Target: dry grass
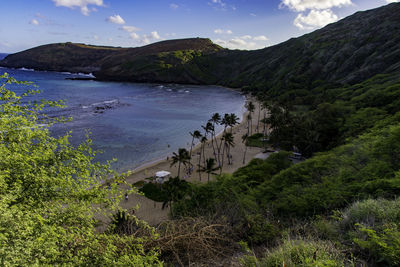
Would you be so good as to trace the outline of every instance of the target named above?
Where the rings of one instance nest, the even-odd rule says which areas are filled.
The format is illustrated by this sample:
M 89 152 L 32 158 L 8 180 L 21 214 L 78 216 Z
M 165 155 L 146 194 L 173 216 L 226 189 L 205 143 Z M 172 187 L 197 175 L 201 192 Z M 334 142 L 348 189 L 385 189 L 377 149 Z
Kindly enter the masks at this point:
M 196 266 L 203 261 L 207 261 L 211 259 L 230 257 L 238 248 L 238 244 L 234 241 L 231 227 L 227 224 L 222 222 L 211 222 L 204 218 L 183 218 L 183 219 L 163 221 L 157 228 L 158 238 L 148 243 L 147 246 L 152 248 L 156 247 L 160 249 L 163 259 L 168 262 L 176 263 L 183 266 L 193 265 L 196 261 Z

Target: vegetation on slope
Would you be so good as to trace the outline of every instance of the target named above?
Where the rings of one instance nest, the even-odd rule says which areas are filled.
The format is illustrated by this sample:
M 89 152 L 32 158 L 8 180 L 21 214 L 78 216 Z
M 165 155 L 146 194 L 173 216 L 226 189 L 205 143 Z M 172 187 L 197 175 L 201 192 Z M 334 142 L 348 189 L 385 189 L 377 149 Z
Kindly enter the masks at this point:
M 168 190 L 174 197 L 164 198 L 172 208 L 172 215 L 180 220 L 171 221 L 158 228 L 160 235 L 155 239 L 150 238 L 142 244 L 127 225 L 132 222 L 129 216 L 117 216 L 115 222 L 117 235 L 94 232 L 93 206 L 88 203 L 111 204 L 106 191 L 95 184 L 108 169 L 90 163 L 90 151 L 85 145 L 75 150 L 68 145 L 67 138 L 51 139 L 45 130 L 36 125 L 36 121 L 20 114 L 25 109 L 8 104 L 2 109 L 3 169 L 0 185 L 2 218 L 1 247 L 6 263 L 31 264 L 30 257 L 35 256 L 40 263 L 77 263 L 108 264 L 112 262 L 157 263 L 155 247 L 160 249 L 162 258 L 180 264 L 187 264 L 205 259 L 196 259 L 195 254 L 205 257 L 227 256 L 238 241 L 244 250 L 243 264 L 265 266 L 350 266 L 355 265 L 398 266 L 400 251 L 399 218 L 398 214 L 400 187 L 400 88 L 398 35 L 393 35 L 400 27 L 400 4 L 392 4 L 375 10 L 359 13 L 315 32 L 270 48 L 251 52 L 221 50 L 217 48 L 206 51 L 184 49 L 137 55 L 115 66 L 111 56 L 103 62 L 104 76 L 114 73 L 118 79 L 136 80 L 135 71 L 147 81 L 169 81 L 199 83 L 214 83 L 233 86 L 246 86 L 245 90 L 261 100 L 268 111 L 265 122 L 269 125 L 269 140 L 273 146 L 288 150 L 297 149 L 309 158 L 304 162 L 293 165 L 289 159 L 290 152 L 273 153 L 267 160 L 256 159 L 231 175 L 222 175 L 214 181 L 204 184 L 187 184 L 175 179 Z M 11 92 L 4 91 L 2 100 L 15 99 Z M 18 258 L 13 252 L 28 251 L 27 257 Z M 198 244 L 197 251 L 190 250 L 193 239 Z M 16 116 L 9 116 L 9 110 Z M 130 229 L 127 233 L 120 229 Z M 109 250 L 109 254 L 99 254 Z
M 6 89 L 6 84 L 19 83 L 6 75 L 2 75 L 0 90 L 0 166 L 0 260 L 1 266 L 67 265 L 76 266 L 111 266 L 122 265 L 133 266 L 158 265 L 157 252 L 153 249 L 145 249 L 143 244 L 146 240 L 154 238 L 151 234 L 144 238 L 117 235 L 113 231 L 102 233 L 97 231 L 98 222 L 94 215 L 116 210 L 123 193 L 118 190 L 117 182 L 123 183 L 123 176 L 117 175 L 107 166 L 92 162 L 95 152 L 90 148 L 90 139 L 77 147 L 70 146 L 68 134 L 57 138 L 51 137 L 48 128 L 44 126 L 59 122 L 59 120 L 44 118 L 39 112 L 46 106 L 61 106 L 59 102 L 44 101 L 37 103 L 29 103 L 26 98 L 38 92 L 30 90 L 20 96 Z M 109 179 L 110 189 L 102 185 L 102 181 Z

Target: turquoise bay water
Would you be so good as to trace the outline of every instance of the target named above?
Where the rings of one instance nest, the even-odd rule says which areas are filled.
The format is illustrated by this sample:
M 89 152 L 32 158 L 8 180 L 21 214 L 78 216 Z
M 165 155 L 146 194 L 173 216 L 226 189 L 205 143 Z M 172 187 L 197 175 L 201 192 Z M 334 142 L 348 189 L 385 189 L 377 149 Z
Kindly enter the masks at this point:
M 18 80 L 34 81 L 42 92 L 38 98 L 53 100 L 63 99 L 66 104 L 67 108 L 45 111 L 51 116 L 73 117 L 73 121 L 65 124 L 52 127 L 53 134 L 60 135 L 72 130 L 72 143 L 77 144 L 83 141 L 86 132 L 90 130 L 94 148 L 104 151 L 96 158 L 102 162 L 115 158 L 119 159 L 112 167 L 119 171 L 127 171 L 151 161 L 165 157 L 181 147 L 189 147 L 191 140 L 190 132 L 196 129 L 200 130 L 213 113 L 235 113 L 241 118 L 244 108 L 244 97 L 237 92 L 225 88 L 214 86 L 143 84 L 127 83 L 68 80 L 64 78 L 81 76 L 66 73 L 46 72 L 0 68 L 0 73 L 7 72 Z M 22 92 L 22 88 L 14 87 L 16 91 Z

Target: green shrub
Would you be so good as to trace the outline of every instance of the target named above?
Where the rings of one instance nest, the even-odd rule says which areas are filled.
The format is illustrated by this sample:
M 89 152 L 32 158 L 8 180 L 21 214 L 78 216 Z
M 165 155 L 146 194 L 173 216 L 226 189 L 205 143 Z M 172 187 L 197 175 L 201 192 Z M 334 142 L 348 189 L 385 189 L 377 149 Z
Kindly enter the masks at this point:
M 372 258 L 376 265 L 400 266 L 400 229 L 398 224 L 392 224 L 390 225 L 386 225 L 383 231 L 378 232 L 378 231 L 359 225 L 359 231 L 364 234 L 364 238 L 355 238 L 354 241 L 357 245 L 368 253 L 367 258 Z
M 283 266 L 305 266 L 313 267 L 318 266 L 330 266 L 334 267 L 346 265 L 345 255 L 338 251 L 332 243 L 324 241 L 296 240 L 285 240 L 282 245 L 268 252 L 259 262 L 258 266 L 268 267 Z
M 400 224 L 400 199 L 393 200 L 379 199 L 376 200 L 372 199 L 366 199 L 368 200 L 358 201 L 354 203 L 348 208 L 343 212 L 343 219 L 341 223 L 342 227 L 347 228 L 353 228 L 355 224 L 361 224 L 366 227 L 372 227 L 377 228 L 386 224 L 396 223 Z

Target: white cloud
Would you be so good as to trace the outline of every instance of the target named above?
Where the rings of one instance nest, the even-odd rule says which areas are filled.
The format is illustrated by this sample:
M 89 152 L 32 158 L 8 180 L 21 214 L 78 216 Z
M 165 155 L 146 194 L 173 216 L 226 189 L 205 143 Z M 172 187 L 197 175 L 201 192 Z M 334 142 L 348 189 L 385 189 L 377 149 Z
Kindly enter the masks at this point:
M 281 7 L 286 6 L 298 12 L 302 12 L 308 9 L 329 9 L 333 7 L 340 7 L 353 4 L 351 0 L 282 0 L 280 6 Z
M 61 6 L 71 8 L 79 7 L 81 11 L 82 14 L 88 16 L 91 11 L 96 11 L 95 7 L 90 10 L 87 5 L 103 6 L 103 0 L 52 0 L 55 4 L 57 6 Z
M 386 0 L 387 3 L 395 3 L 400 2 L 400 0 Z
M 29 23 L 33 25 L 39 25 L 39 21 L 35 19 L 32 19 Z
M 253 40 L 258 41 L 267 41 L 268 39 L 266 36 L 262 35 L 258 36 L 257 36 L 253 38 Z
M 265 42 L 259 42 L 261 41 L 265 41 L 264 38 L 258 38 L 254 37 L 254 38 L 249 35 L 244 35 L 244 36 L 232 38 L 233 39 L 226 40 L 218 39 L 214 40 L 214 42 L 224 47 L 231 49 L 247 49 L 245 50 L 259 49 L 265 47 Z M 256 36 L 259 37 L 261 36 Z
M 119 25 L 125 24 L 125 22 L 123 18 L 119 15 L 115 15 L 108 17 L 106 20 L 109 22 L 116 24 L 121 24 Z
M 234 33 L 232 31 L 228 29 L 228 30 L 219 29 L 215 29 L 214 32 L 216 34 L 230 34 Z
M 250 16 L 256 17 L 257 15 L 254 13 L 250 13 Z
M 150 38 L 153 39 L 157 40 L 161 39 L 161 38 L 158 33 L 157 31 L 153 31 L 152 33 L 151 31 Z
M 168 6 L 172 9 L 175 10 L 179 8 L 179 5 L 175 4 L 176 3 L 172 3 Z
M 304 14 L 299 14 L 293 22 L 295 26 L 301 29 L 311 29 L 317 27 L 322 27 L 330 23 L 336 22 L 338 20 L 338 16 L 333 13 L 330 9 L 326 9 L 328 10 L 311 10 L 307 16 L 302 15 Z
M 252 39 L 252 36 L 250 35 L 243 35 L 245 36 L 241 36 L 240 38 L 245 40 Z
M 125 25 L 120 28 L 120 29 L 130 33 L 132 32 L 139 31 L 140 29 L 134 26 L 131 26 Z
M 130 38 L 136 40 L 138 40 L 140 38 L 138 34 L 134 32 L 130 33 Z
M 157 31 L 154 31 L 147 35 L 143 35 L 141 39 L 140 38 L 137 34 L 133 33 L 131 34 L 131 38 L 135 40 L 138 40 L 139 43 L 145 44 L 149 44 L 154 41 L 161 40 L 162 38 L 160 36 Z
M 221 7 L 225 7 L 226 6 L 226 2 L 225 4 L 222 0 L 212 0 L 211 2 L 214 4 L 220 5 Z
M 95 35 L 92 37 L 96 40 L 99 40 L 99 36 Z

